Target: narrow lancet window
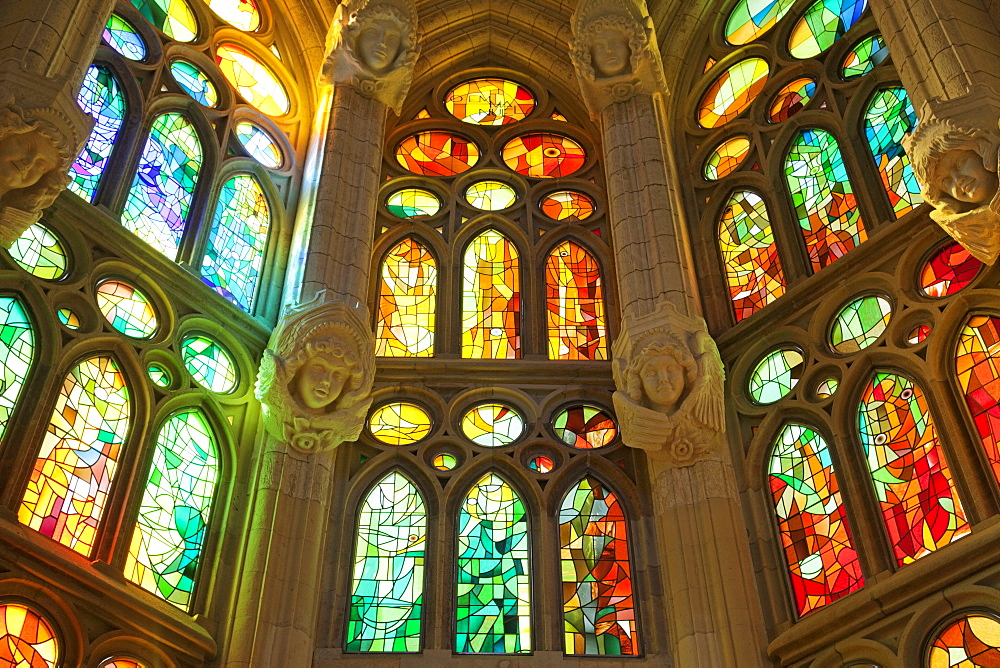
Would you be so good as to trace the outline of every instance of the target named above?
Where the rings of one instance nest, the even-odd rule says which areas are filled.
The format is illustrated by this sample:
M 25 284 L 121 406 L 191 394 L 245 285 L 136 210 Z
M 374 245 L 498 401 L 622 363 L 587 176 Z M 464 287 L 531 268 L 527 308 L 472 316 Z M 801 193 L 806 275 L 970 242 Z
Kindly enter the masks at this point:
M 408 238 L 393 247 L 386 255 L 381 265 L 376 332 L 376 355 L 391 357 L 429 357 L 433 355 L 434 349 L 437 282 L 437 264 L 429 250 L 415 239 Z
M 582 245 L 570 240 L 561 243 L 549 254 L 546 266 L 546 304 L 548 315 L 548 350 L 550 359 L 567 360 L 607 360 L 606 339 L 606 321 L 602 279 L 600 267 L 595 258 Z
M 462 357 L 481 359 L 515 359 L 521 356 L 520 326 L 521 322 L 519 259 L 516 247 L 500 232 L 490 229 L 473 239 L 466 249 L 463 266 L 462 321 Z

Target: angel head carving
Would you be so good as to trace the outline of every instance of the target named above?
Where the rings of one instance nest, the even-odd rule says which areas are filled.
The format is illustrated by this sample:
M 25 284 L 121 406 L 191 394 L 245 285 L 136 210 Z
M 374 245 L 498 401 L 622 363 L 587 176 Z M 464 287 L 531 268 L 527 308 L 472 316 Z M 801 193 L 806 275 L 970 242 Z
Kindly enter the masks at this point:
M 646 32 L 639 23 L 622 15 L 609 15 L 596 18 L 587 23 L 575 37 L 572 52 L 574 62 L 583 76 L 589 79 L 610 79 L 632 74 L 639 69 L 639 60 L 647 49 L 648 43 Z
M 630 360 L 624 372 L 626 384 L 626 392 L 633 401 L 653 410 L 668 414 L 673 413 L 680 404 L 686 389 L 692 388 L 698 376 L 697 364 L 685 345 L 672 336 L 662 336 L 649 343 L 634 357 Z

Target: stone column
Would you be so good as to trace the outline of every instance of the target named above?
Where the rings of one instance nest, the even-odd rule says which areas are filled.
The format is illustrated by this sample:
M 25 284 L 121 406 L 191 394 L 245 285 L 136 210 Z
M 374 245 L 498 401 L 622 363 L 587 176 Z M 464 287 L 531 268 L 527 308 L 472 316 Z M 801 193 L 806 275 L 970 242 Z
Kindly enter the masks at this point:
M 31 225 L 65 188 L 69 180 L 67 172 L 89 136 L 94 121 L 79 108 L 76 101 L 85 72 L 92 60 L 114 0 L 5 0 L 0 15 L 0 169 L 0 243 L 7 247 Z M 17 170 L 11 163 L 25 165 Z
M 406 93 L 417 53 L 415 9 L 411 0 L 363 1 L 339 5 L 328 39 L 328 53 L 321 77 L 334 91 L 315 209 L 305 245 L 305 268 L 261 363 L 257 392 L 263 408 L 267 436 L 260 462 L 250 529 L 232 636 L 224 664 L 228 666 L 312 666 L 328 527 L 336 447 L 359 437 L 369 407 L 374 376 L 374 343 L 366 305 L 381 147 L 387 106 L 398 109 Z
M 717 348 L 697 310 L 683 227 L 672 206 L 671 171 L 666 159 L 654 102 L 665 87 L 656 41 L 643 0 L 582 0 L 573 18 L 573 60 L 590 113 L 601 121 L 610 196 L 609 207 L 623 312 L 623 329 L 613 348 L 613 367 L 617 389 L 613 398 L 624 444 L 645 450 L 657 516 L 658 536 L 673 660 L 677 666 L 739 667 L 766 664 L 766 645 L 742 508 L 739 500 L 730 451 L 725 443 L 724 370 Z

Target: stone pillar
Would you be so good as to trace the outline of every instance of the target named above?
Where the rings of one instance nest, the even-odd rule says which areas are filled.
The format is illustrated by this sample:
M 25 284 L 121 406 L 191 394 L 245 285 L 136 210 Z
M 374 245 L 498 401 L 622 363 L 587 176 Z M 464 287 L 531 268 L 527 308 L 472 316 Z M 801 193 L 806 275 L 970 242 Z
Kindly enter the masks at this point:
M 623 329 L 613 348 L 613 367 L 617 389 L 613 398 L 624 444 L 645 450 L 654 495 L 658 536 L 673 660 L 676 666 L 740 667 L 766 664 L 766 642 L 751 563 L 744 516 L 738 495 L 731 455 L 725 441 L 724 370 L 717 348 L 696 308 L 682 223 L 672 209 L 671 172 L 665 156 L 653 99 L 666 89 L 656 42 L 643 0 L 582 0 L 573 18 L 573 62 L 592 115 L 601 121 L 610 196 L 609 207 L 623 309 Z
M 366 304 L 381 147 L 387 106 L 397 109 L 405 96 L 417 54 L 415 10 L 411 0 L 340 4 L 328 37 L 328 53 L 321 79 L 335 88 L 312 224 L 307 235 L 304 272 L 263 357 L 256 394 L 262 403 L 267 437 L 260 462 L 250 529 L 231 641 L 223 664 L 230 666 L 312 666 L 328 526 L 336 447 L 357 439 L 365 423 L 374 379 L 374 343 Z
M 79 108 L 76 101 L 85 72 L 92 60 L 114 0 L 5 0 L 0 15 L 0 243 L 7 247 L 50 206 L 68 183 L 67 172 L 89 136 L 94 121 Z M 24 166 L 16 169 L 12 163 Z

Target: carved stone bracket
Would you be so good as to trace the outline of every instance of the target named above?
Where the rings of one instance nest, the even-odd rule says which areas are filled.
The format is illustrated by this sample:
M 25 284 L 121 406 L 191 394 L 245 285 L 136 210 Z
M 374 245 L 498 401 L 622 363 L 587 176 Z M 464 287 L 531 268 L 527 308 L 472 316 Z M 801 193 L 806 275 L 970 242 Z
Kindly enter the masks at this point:
M 715 459 L 721 452 L 724 429 L 724 367 L 714 341 L 708 333 L 704 320 L 679 313 L 671 302 L 661 302 L 652 313 L 627 322 L 613 348 L 614 357 L 613 370 L 617 390 L 613 398 L 624 444 L 646 450 L 648 455 L 673 466 L 688 466 L 705 459 Z
M 321 83 L 331 85 L 352 85 L 364 96 L 376 99 L 392 109 L 398 114 L 411 82 L 413 69 L 420 50 L 417 31 L 416 10 L 412 0 L 348 0 L 338 6 L 333 22 L 327 36 L 327 53 L 320 78 Z
M 371 390 L 374 379 L 374 345 L 365 307 L 351 308 L 340 301 L 324 301 L 326 294 L 321 292 L 314 300 L 289 310 L 274 331 L 261 363 L 255 396 L 263 403 L 264 426 L 271 435 L 302 453 L 331 451 L 342 443 L 356 440 L 364 427 L 365 417 L 372 402 Z
M 595 119 L 608 105 L 629 100 L 640 94 L 650 94 L 666 91 L 666 84 L 652 23 L 643 0 L 581 0 L 572 18 L 573 41 L 570 53 L 588 109 Z

